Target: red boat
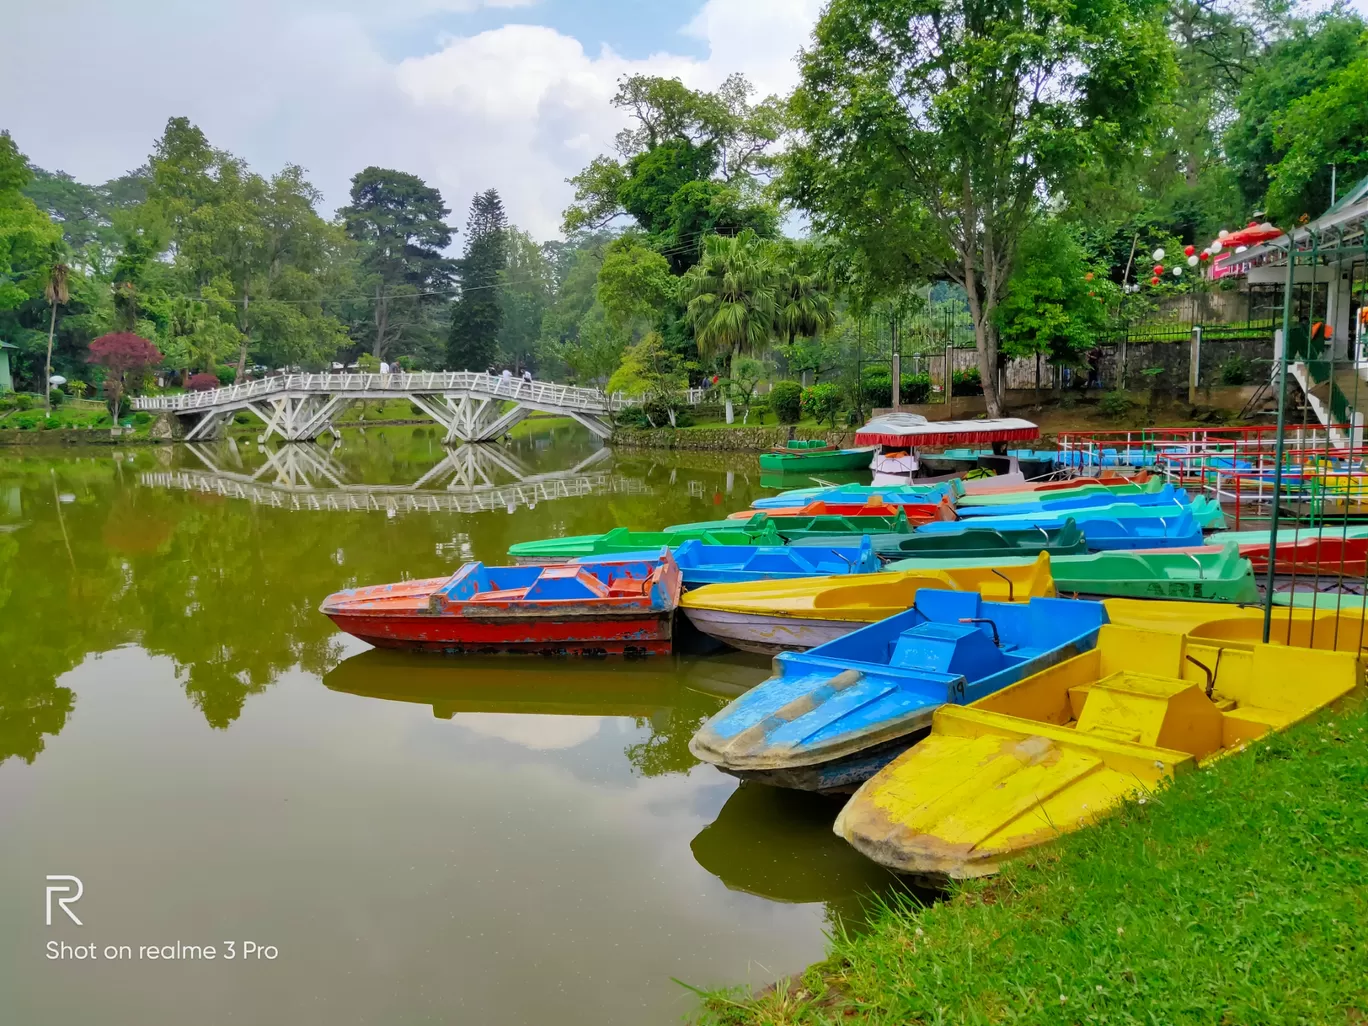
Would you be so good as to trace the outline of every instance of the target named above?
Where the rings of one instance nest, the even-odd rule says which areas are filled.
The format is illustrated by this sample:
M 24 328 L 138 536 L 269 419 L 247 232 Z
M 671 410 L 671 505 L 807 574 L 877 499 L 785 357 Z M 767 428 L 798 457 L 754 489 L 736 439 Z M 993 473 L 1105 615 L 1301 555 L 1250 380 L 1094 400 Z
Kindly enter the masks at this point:
M 488 567 L 478 562 L 465 564 L 454 576 L 343 590 L 328 597 L 320 608 L 341 629 L 375 646 L 461 654 L 515 653 L 588 656 L 669 654 L 672 643 L 672 621 L 682 588 L 682 575 L 666 549 L 653 560 L 630 559 L 547 566 Z
M 836 516 L 857 517 L 868 516 L 895 517 L 900 510 L 905 512 L 908 519 L 914 523 L 925 523 L 937 520 L 958 520 L 953 506 L 948 500 L 932 503 L 885 503 L 880 496 L 874 495 L 866 503 L 830 503 L 820 500 L 813 501 L 802 507 L 768 508 L 761 511 L 771 517 L 789 517 Z M 749 520 L 758 512 L 754 509 L 747 509 L 728 515 L 728 520 Z

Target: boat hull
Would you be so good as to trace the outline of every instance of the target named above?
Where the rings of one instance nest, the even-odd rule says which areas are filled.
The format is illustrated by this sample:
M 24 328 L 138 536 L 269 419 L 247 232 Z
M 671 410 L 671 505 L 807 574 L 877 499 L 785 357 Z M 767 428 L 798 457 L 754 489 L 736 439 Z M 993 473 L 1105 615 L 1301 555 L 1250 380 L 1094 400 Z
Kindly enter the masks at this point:
M 634 616 L 608 615 L 565 616 L 501 621 L 438 615 L 418 615 L 407 617 L 328 614 L 341 630 L 380 648 L 459 654 L 516 654 L 595 657 L 618 655 L 629 657 L 670 654 L 673 634 L 673 611 Z
M 928 712 L 925 724 L 907 734 L 884 743 L 828 762 L 812 765 L 779 767 L 761 770 L 739 769 L 713 762 L 718 769 L 743 781 L 752 781 L 773 787 L 829 794 L 849 794 L 927 735 L 931 719 Z
M 810 473 L 824 471 L 866 470 L 877 447 L 864 448 L 805 454 L 799 453 L 766 453 L 759 457 L 760 468 L 765 471 L 788 473 Z
M 832 620 L 761 614 L 701 608 L 686 608 L 685 612 L 693 624 L 702 632 L 739 650 L 765 655 L 774 655 L 784 651 L 806 650 L 843 636 L 866 625 L 858 620 Z

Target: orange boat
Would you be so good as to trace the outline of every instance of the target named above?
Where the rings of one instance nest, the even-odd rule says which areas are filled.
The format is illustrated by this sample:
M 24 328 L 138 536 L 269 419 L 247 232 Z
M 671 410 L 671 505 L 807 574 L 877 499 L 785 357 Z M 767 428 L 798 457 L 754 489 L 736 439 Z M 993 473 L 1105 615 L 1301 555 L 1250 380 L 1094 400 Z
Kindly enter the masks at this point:
M 622 559 L 549 566 L 486 567 L 483 563 L 466 563 L 453 576 L 344 590 L 327 597 L 320 609 L 345 632 L 380 647 L 467 654 L 519 653 L 584 656 L 669 654 L 672 644 L 672 622 L 682 589 L 682 574 L 667 549 L 654 559 Z

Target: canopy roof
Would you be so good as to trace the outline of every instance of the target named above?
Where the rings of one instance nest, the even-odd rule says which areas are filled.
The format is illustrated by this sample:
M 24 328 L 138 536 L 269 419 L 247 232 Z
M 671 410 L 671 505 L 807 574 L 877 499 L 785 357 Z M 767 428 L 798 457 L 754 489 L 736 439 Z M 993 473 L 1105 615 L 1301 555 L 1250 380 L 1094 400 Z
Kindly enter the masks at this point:
M 855 445 L 876 445 L 913 448 L 926 446 L 1021 441 L 1036 439 L 1040 433 L 1037 425 L 1023 419 L 1011 418 L 932 422 L 919 415 L 904 413 L 893 413 L 874 418 L 856 433 Z

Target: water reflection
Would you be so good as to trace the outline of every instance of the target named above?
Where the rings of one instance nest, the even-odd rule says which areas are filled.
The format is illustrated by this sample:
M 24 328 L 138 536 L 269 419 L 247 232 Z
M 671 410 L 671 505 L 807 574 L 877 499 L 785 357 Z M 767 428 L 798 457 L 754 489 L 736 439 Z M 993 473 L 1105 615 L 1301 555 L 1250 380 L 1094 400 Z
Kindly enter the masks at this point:
M 863 921 L 868 898 L 890 887 L 894 879 L 888 871 L 866 859 L 833 833 L 832 825 L 845 799 L 745 782 L 739 785 L 712 822 L 690 842 L 696 861 L 731 889 L 785 903 L 824 903 L 849 925 Z
M 688 743 L 701 724 L 734 697 L 768 677 L 766 661 L 738 653 L 703 658 L 676 656 L 637 662 L 527 659 L 450 659 L 375 649 L 347 658 L 323 677 L 323 683 L 331 690 L 373 698 L 432 706 L 434 717 L 450 720 L 469 714 L 630 719 L 648 735 L 627 746 L 623 752 L 634 771 L 645 778 L 687 772 L 698 763 L 688 750 Z M 522 726 L 508 726 L 500 736 L 530 748 L 570 747 L 547 744 L 547 734 Z M 577 735 L 587 741 L 597 730 L 561 727 L 554 734 L 559 739 Z

